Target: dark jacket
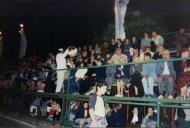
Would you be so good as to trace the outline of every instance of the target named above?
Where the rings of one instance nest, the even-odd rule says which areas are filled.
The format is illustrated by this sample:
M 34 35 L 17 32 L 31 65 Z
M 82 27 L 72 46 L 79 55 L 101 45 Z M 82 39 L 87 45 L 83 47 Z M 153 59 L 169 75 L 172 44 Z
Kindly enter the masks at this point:
M 122 69 L 121 68 L 120 70 L 121 66 L 117 66 L 115 74 L 116 79 L 125 78 L 129 78 L 130 76 L 130 66 L 128 65 L 124 65 Z M 124 74 L 125 75 L 122 75 L 122 71 Z M 116 76 L 119 75 L 120 75 L 120 77 Z

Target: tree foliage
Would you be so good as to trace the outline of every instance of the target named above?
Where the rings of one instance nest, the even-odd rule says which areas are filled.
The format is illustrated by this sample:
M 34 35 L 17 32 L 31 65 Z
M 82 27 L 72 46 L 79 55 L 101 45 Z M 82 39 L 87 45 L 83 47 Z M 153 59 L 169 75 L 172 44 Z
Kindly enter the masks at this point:
M 164 17 L 164 16 L 152 14 L 147 15 L 143 14 L 141 14 L 137 16 L 131 13 L 129 13 L 126 15 L 124 27 L 125 27 L 125 32 L 127 37 L 130 37 L 134 35 L 137 37 L 141 37 L 143 36 L 143 32 L 145 32 L 145 31 L 150 33 L 151 32 L 154 30 L 160 33 L 166 33 L 168 32 L 168 28 L 165 22 Z M 103 31 L 101 37 L 101 39 L 106 40 L 110 40 L 110 39 L 115 37 L 115 26 L 113 21 L 112 23 L 108 24 L 108 25 Z

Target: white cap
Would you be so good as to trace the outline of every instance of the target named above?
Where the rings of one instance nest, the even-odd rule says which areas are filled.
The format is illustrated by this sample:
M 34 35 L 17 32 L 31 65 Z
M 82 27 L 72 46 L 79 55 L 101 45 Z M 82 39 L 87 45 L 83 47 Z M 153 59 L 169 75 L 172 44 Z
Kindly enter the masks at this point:
M 59 52 L 63 52 L 63 48 L 59 48 L 58 50 Z

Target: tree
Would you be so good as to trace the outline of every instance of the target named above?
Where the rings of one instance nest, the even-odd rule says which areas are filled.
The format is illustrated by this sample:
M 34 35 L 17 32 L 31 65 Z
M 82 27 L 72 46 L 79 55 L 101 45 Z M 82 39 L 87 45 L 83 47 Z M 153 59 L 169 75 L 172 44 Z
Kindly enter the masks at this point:
M 137 37 L 141 37 L 143 36 L 143 32 L 145 32 L 145 31 L 150 33 L 151 32 L 154 30 L 158 32 L 163 34 L 168 32 L 168 28 L 165 22 L 164 17 L 164 16 L 153 14 L 148 14 L 150 15 L 144 14 L 135 15 L 134 13 L 127 13 L 125 20 L 125 24 L 124 24 L 126 36 L 129 37 L 133 36 L 134 34 Z M 108 26 L 104 29 L 100 38 L 104 40 L 110 40 L 110 39 L 115 37 L 115 26 L 113 21 L 112 23 L 108 24 Z

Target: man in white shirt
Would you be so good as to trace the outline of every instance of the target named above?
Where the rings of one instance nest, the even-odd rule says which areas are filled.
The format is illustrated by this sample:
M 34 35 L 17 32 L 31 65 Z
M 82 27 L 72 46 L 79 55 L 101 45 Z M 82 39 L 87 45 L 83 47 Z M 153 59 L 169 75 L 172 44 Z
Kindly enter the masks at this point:
M 128 59 L 127 56 L 124 54 L 122 54 L 121 49 L 122 48 L 116 48 L 115 53 L 111 58 L 111 63 L 114 64 L 119 64 L 120 59 L 123 58 L 126 60 L 126 64 Z
M 152 42 L 153 40 L 156 46 L 159 45 L 163 45 L 164 41 L 164 39 L 161 35 L 157 35 L 159 34 L 155 31 L 153 31 L 152 34 Z
M 67 67 L 66 64 L 66 60 L 65 58 L 69 52 L 69 51 L 67 48 L 65 52 L 64 53 L 62 47 L 61 49 L 60 47 L 59 52 L 56 56 L 57 70 L 57 80 L 56 93 L 62 92 L 61 91 L 61 90 L 63 86 L 64 77 L 65 73 L 67 70 L 66 71 Z

